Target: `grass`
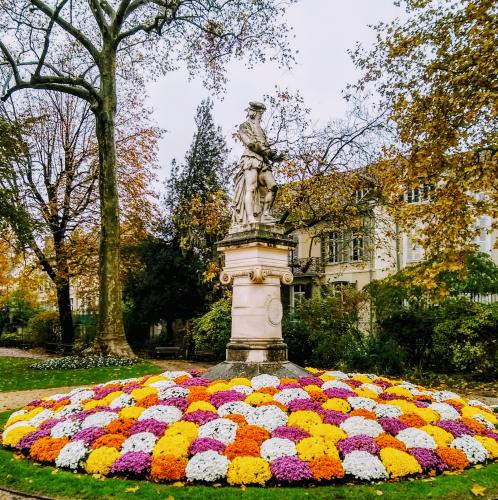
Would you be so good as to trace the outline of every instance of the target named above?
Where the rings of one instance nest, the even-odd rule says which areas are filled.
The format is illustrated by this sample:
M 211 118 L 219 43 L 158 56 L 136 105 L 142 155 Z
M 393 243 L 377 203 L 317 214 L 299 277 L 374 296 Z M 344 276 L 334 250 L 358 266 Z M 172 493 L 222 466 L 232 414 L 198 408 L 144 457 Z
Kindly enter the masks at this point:
M 177 486 L 157 484 L 151 482 L 97 477 L 65 471 L 28 461 L 19 454 L 0 448 L 0 487 L 25 493 L 33 493 L 61 499 L 70 498 L 74 500 L 91 499 L 158 499 L 184 499 L 193 500 L 218 499 L 222 497 L 226 500 L 237 499 L 274 499 L 299 500 L 304 498 L 323 499 L 371 499 L 379 497 L 386 499 L 417 499 L 424 498 L 454 500 L 475 498 L 477 493 L 481 498 L 492 499 L 498 498 L 498 462 L 481 468 L 471 468 L 460 474 L 444 475 L 433 478 L 367 485 L 358 485 L 346 484 L 311 487 L 260 488 L 256 487 L 241 488 L 214 486 L 184 486 L 181 482 Z M 10 412 L 0 413 L 0 428 L 3 426 Z
M 134 365 L 122 367 L 106 367 L 87 369 L 61 370 L 33 370 L 28 367 L 37 361 L 26 358 L 0 357 L 0 392 L 21 390 L 36 389 L 78 385 L 84 385 L 104 382 L 115 379 L 122 379 L 140 376 L 150 373 L 159 373 L 164 370 L 153 364 L 146 362 L 141 362 Z

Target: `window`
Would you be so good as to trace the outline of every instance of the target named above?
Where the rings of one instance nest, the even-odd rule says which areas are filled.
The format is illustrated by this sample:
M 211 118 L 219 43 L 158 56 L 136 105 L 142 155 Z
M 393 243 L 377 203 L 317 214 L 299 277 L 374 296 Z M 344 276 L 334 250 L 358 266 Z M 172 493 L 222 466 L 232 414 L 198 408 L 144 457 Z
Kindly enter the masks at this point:
M 491 252 L 492 247 L 491 242 L 491 236 L 490 232 L 491 222 L 490 218 L 487 216 L 481 216 L 478 221 L 477 228 L 479 232 L 475 242 L 479 247 L 479 251 L 482 252 L 487 253 Z
M 414 243 L 410 237 L 407 237 L 405 242 L 406 246 L 406 262 L 408 263 L 415 262 L 419 261 L 423 259 L 423 249 L 418 245 Z
M 309 284 L 294 284 L 291 288 L 291 294 L 290 307 L 293 308 L 297 306 L 305 299 L 310 298 L 311 293 L 311 288 Z
M 329 248 L 328 261 L 334 263 L 341 263 L 346 261 L 345 256 L 345 248 L 346 244 L 343 231 L 334 231 L 329 234 Z
M 366 259 L 366 253 L 367 239 L 366 235 L 350 231 L 332 231 L 328 237 L 328 252 L 327 259 L 329 263 L 337 263 L 360 262 Z
M 404 199 L 408 203 L 417 203 L 430 200 L 430 194 L 433 188 L 430 184 L 423 184 L 422 186 L 415 188 L 409 189 L 405 192 Z

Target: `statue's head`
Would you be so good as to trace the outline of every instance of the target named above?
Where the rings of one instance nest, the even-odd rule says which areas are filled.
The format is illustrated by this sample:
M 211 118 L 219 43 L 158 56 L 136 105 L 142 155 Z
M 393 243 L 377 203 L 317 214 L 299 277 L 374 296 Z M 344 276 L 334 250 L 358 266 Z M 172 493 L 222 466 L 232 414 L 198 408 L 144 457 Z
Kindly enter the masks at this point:
M 249 106 L 246 110 L 247 114 L 247 117 L 252 119 L 256 118 L 259 114 L 260 118 L 266 109 L 266 107 L 263 103 L 254 101 L 250 101 L 252 102 L 249 102 Z

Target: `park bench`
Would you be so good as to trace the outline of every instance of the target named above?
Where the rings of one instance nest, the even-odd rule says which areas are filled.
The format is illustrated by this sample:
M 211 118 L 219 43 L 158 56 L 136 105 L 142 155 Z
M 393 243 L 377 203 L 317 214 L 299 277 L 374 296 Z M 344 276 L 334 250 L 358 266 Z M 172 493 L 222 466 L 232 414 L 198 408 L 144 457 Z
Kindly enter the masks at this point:
M 194 350 L 192 357 L 193 360 L 212 360 L 216 357 L 215 356 L 214 352 L 209 350 Z
M 182 348 L 178 346 L 157 346 L 159 347 L 155 347 L 154 352 L 155 357 L 165 356 L 176 357 L 180 357 L 180 356 L 182 352 Z
M 64 344 L 57 342 L 47 342 L 44 346 L 46 352 L 52 354 L 69 354 L 73 351 L 73 346 L 70 344 Z

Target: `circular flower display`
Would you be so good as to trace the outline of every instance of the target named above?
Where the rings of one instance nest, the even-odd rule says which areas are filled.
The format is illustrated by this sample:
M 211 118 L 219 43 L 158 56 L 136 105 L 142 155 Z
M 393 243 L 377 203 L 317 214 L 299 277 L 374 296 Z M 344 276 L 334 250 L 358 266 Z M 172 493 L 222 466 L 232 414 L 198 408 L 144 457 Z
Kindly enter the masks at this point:
M 145 477 L 154 481 L 225 482 L 232 485 L 296 484 L 340 480 L 374 481 L 457 470 L 498 458 L 498 420 L 489 407 L 478 401 L 466 401 L 452 391 L 431 391 L 405 381 L 391 380 L 371 374 L 356 374 L 310 369 L 309 377 L 283 378 L 264 374 L 251 378 L 210 381 L 198 372 L 169 371 L 158 375 L 110 382 L 34 401 L 11 415 L 2 431 L 2 445 L 17 450 L 34 460 L 74 471 L 131 478 Z

